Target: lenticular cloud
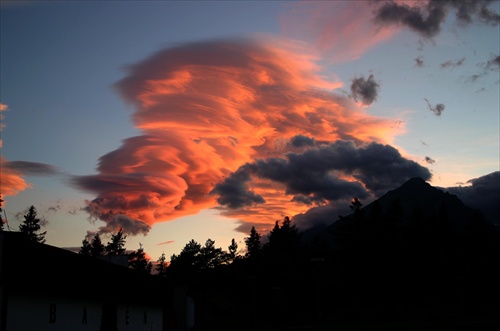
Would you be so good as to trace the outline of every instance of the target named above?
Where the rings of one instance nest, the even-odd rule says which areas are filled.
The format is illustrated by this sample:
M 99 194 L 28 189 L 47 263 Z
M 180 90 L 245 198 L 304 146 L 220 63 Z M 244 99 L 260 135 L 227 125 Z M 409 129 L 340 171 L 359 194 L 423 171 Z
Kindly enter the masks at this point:
M 215 186 L 242 166 L 257 159 L 280 158 L 290 151 L 299 152 L 310 144 L 295 144 L 299 136 L 315 143 L 349 140 L 358 143 L 373 141 L 389 144 L 397 132 L 390 120 L 370 116 L 346 97 L 335 94 L 335 89 L 340 88 L 343 83 L 323 77 L 310 56 L 277 47 L 277 43 L 257 41 L 228 40 L 194 43 L 162 50 L 143 61 L 128 67 L 127 75 L 115 85 L 124 99 L 134 105 L 133 122 L 144 134 L 124 140 L 120 148 L 99 158 L 98 174 L 73 178 L 73 183 L 78 187 L 96 194 L 96 198 L 88 202 L 87 209 L 91 217 L 110 223 L 123 218 L 152 226 L 156 222 L 166 221 L 218 206 L 217 196 L 211 193 Z M 260 185 L 259 195 L 270 204 L 267 211 L 260 206 L 259 214 L 269 212 L 269 221 L 273 223 L 277 213 L 291 214 L 305 209 L 290 205 L 280 185 Z M 242 218 L 244 214 L 233 214 L 243 221 L 253 222 Z

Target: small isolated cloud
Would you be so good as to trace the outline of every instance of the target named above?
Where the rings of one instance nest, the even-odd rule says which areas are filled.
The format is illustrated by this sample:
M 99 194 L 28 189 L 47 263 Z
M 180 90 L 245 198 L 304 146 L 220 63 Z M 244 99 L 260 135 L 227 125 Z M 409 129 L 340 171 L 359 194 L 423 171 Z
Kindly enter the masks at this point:
M 440 116 L 445 109 L 445 105 L 441 103 L 436 104 L 435 106 L 431 105 L 429 101 L 425 98 L 423 99 L 426 101 L 428 109 L 433 112 L 436 116 Z
M 453 61 L 450 60 L 440 64 L 440 67 L 443 69 L 449 68 L 453 68 L 457 67 L 462 66 L 465 61 L 465 57 L 459 60 Z
M 175 242 L 174 240 L 170 240 L 156 244 L 159 245 L 166 245 L 171 244 Z
M 425 162 L 429 164 L 434 164 L 436 161 L 430 157 L 429 156 L 425 156 Z
M 424 61 L 423 56 L 419 56 L 413 60 L 415 60 L 415 67 L 424 67 Z
M 456 21 L 459 25 L 464 26 L 474 23 L 495 26 L 500 23 L 500 15 L 491 10 L 489 6 L 496 1 L 487 0 L 467 1 L 452 1 L 431 0 L 427 1 L 415 1 L 411 2 L 395 1 L 382 1 L 380 5 L 375 12 L 375 21 L 383 26 L 390 25 L 394 25 L 408 28 L 426 39 L 432 38 L 439 34 L 448 14 L 455 12 Z
M 372 104 L 377 98 L 380 87 L 379 83 L 375 81 L 373 74 L 372 74 L 366 79 L 363 77 L 354 78 L 350 87 L 352 98 L 357 101 L 361 101 L 363 104 L 368 105 Z

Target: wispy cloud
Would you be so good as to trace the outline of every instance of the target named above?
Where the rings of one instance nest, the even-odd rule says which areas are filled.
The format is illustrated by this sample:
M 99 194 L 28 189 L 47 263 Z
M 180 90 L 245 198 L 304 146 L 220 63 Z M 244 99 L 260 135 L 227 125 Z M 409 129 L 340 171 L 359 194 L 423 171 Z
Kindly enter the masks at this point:
M 279 17 L 283 35 L 287 37 L 311 42 L 312 46 L 324 55 L 329 62 L 343 62 L 357 59 L 368 50 L 390 39 L 400 31 L 399 27 L 391 26 L 376 26 L 373 21 L 373 11 L 377 4 L 376 2 L 358 1 L 304 1 L 294 3 L 290 6 L 288 11 Z
M 455 61 L 450 61 L 452 60 L 446 61 L 440 64 L 440 67 L 443 69 L 451 68 L 455 68 L 463 65 L 465 61 L 465 57 L 464 57 L 460 59 Z
M 167 241 L 158 243 L 157 245 L 166 245 L 171 244 L 175 242 L 175 240 L 169 240 Z

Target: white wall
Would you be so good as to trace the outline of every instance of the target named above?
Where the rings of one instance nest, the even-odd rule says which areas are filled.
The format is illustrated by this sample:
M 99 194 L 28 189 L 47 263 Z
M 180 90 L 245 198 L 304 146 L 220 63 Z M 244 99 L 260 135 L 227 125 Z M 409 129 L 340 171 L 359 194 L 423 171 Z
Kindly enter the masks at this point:
M 6 331 L 81 331 L 99 330 L 101 314 L 101 304 L 97 302 L 87 301 L 80 301 L 57 298 L 34 297 L 29 295 L 9 294 L 7 302 L 7 316 Z M 52 314 L 53 318 L 51 322 L 51 306 L 53 310 Z M 86 310 L 86 321 L 85 318 L 85 308 Z
M 102 308 L 102 304 L 97 301 L 84 300 L 80 301 L 54 297 L 50 298 L 29 296 L 29 295 L 10 294 L 7 303 L 7 316 L 6 331 L 99 331 L 101 320 Z M 118 331 L 162 331 L 162 326 L 163 317 L 161 308 L 156 308 L 148 306 L 129 305 L 118 305 L 117 310 L 117 323 Z M 51 314 L 53 319 L 51 322 Z
M 161 309 L 146 306 L 130 305 L 125 306 L 120 304 L 117 309 L 117 323 L 118 331 L 161 331 L 163 326 L 162 323 L 163 318 Z

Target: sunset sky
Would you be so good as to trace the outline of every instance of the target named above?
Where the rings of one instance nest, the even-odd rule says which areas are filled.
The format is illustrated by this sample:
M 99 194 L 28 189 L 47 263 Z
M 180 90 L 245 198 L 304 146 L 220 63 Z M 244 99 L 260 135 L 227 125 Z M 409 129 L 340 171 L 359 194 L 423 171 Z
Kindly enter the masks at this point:
M 154 261 L 164 252 L 168 258 L 193 238 L 202 244 L 209 238 L 225 250 L 235 237 L 241 249 L 252 225 L 263 234 L 286 215 L 302 228 L 338 219 L 338 215 L 348 213 L 349 200 L 356 196 L 365 204 L 418 175 L 433 185 L 469 196 L 481 185 L 499 196 L 500 138 L 500 2 L 404 1 L 187 1 L 1 1 L 0 37 L 1 191 L 9 227 L 17 230 L 27 207 L 34 205 L 44 220 L 47 243 L 59 247 L 79 247 L 86 236 L 99 232 L 105 241 L 121 227 L 128 236 L 126 249 L 138 249 L 140 243 Z

